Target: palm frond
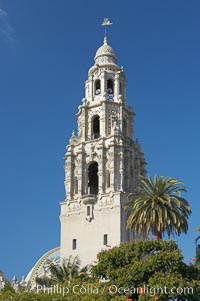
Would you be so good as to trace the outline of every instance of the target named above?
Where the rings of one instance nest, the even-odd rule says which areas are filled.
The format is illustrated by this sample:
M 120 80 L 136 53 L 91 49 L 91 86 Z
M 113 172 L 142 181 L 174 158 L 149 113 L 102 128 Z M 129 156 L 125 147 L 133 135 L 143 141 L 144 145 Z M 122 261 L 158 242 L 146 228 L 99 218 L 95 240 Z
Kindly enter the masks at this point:
M 200 238 L 200 236 L 198 236 L 195 240 L 195 244 L 197 244 L 197 243 Z
M 137 233 L 142 233 L 148 235 L 150 231 L 154 234 L 159 234 L 160 235 L 166 233 L 169 237 L 174 234 L 179 235 L 183 232 L 187 234 L 188 228 L 188 224 L 187 220 L 191 212 L 191 210 L 187 200 L 181 197 L 181 193 L 187 191 L 183 183 L 174 178 L 166 177 L 155 175 L 153 181 L 150 177 L 146 178 L 142 176 L 140 178 L 140 194 L 132 196 L 132 198 L 125 206 L 125 210 L 129 212 L 129 216 L 127 222 L 127 227 Z

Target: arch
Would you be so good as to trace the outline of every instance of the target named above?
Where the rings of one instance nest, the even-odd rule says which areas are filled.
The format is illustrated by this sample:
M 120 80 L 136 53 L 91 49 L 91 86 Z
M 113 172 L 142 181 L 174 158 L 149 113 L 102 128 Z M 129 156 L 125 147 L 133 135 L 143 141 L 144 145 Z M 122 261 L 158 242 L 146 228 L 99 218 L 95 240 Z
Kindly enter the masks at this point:
M 100 79 L 97 79 L 95 82 L 95 95 L 97 95 L 101 93 L 101 83 Z
M 91 194 L 96 194 L 94 195 L 98 194 L 98 163 L 95 161 L 89 165 L 88 170 L 88 193 Z
M 96 115 L 92 120 L 92 132 L 91 130 L 92 134 L 92 139 L 96 139 L 100 137 L 100 120 L 99 115 Z
M 36 283 L 35 278 L 38 277 L 42 277 L 44 273 L 44 271 L 45 269 L 47 274 L 49 272 L 48 263 L 49 261 L 53 261 L 59 265 L 60 263 L 60 247 L 55 247 L 57 248 L 52 249 L 46 253 L 40 258 L 29 272 L 25 279 L 25 280 L 29 287 L 33 289 L 34 288 L 36 287 Z
M 113 80 L 112 79 L 108 79 L 107 82 L 107 93 L 109 94 L 113 94 L 114 88 Z

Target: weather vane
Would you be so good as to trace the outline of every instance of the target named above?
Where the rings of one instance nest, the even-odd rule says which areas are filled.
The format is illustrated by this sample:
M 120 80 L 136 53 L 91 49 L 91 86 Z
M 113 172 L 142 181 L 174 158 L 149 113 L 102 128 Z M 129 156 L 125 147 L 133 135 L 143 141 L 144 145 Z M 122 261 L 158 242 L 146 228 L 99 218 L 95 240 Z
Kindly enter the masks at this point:
M 112 25 L 113 23 L 112 24 L 108 18 L 104 18 L 103 23 L 100 25 L 105 26 L 105 38 L 107 33 L 106 31 L 106 27 Z

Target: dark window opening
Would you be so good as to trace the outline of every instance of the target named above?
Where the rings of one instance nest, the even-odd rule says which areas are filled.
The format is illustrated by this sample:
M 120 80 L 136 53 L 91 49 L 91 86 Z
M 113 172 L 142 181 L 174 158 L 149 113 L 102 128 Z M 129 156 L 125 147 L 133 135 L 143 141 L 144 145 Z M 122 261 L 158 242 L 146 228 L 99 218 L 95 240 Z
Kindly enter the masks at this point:
M 104 234 L 103 241 L 104 246 L 105 245 L 108 244 L 108 235 L 106 234 Z
M 109 79 L 108 78 L 107 85 L 107 93 L 109 94 L 113 94 L 113 80 Z
M 78 192 L 78 181 L 77 177 L 75 177 L 75 181 L 74 185 L 75 185 L 74 189 L 74 193 L 77 194 Z
M 90 212 L 90 206 L 87 206 L 87 216 L 91 216 L 90 215 L 91 210 Z
M 127 134 L 127 123 L 125 119 L 123 119 L 123 134 L 126 138 Z
M 95 81 L 95 94 L 97 95 L 101 93 L 101 83 L 99 79 Z
M 89 194 L 96 194 L 94 195 L 98 194 L 98 164 L 99 163 L 95 162 L 91 164 L 88 169 L 88 182 Z
M 75 239 L 73 239 L 72 244 L 72 248 L 74 251 L 77 247 L 77 240 Z
M 122 95 L 122 83 L 120 81 L 120 93 L 118 93 Z
M 111 187 L 110 186 L 110 175 L 109 171 L 107 171 L 106 176 L 107 188 Z
M 100 137 L 100 123 L 99 116 L 96 116 L 93 120 L 93 139 L 96 139 Z

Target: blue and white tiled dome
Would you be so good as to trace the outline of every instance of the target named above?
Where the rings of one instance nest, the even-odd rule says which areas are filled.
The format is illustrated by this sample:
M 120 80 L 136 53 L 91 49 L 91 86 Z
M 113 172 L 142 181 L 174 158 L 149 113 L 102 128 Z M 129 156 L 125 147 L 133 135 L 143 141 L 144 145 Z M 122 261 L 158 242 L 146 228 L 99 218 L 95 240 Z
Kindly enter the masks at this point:
M 108 45 L 107 37 L 104 37 L 104 43 L 97 51 L 94 60 L 96 65 L 97 64 L 116 64 L 117 62 L 116 56 L 114 51 L 112 47 Z

